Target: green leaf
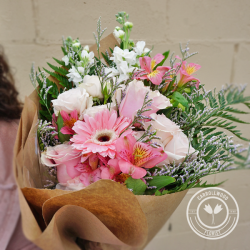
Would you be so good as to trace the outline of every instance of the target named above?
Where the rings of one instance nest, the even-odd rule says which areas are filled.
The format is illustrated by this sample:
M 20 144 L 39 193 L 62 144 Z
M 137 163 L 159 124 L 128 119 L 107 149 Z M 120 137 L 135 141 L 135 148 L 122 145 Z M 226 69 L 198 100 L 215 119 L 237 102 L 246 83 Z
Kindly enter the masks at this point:
M 63 126 L 63 119 L 60 113 L 59 112 L 57 120 L 58 132 L 58 137 L 60 142 L 62 143 L 66 141 L 69 141 L 70 137 L 70 135 L 66 134 L 62 134 L 60 131 Z
M 63 66 L 66 67 L 68 66 L 65 66 L 65 62 L 57 59 L 53 57 L 53 59 L 59 64 Z
M 220 185 L 227 181 L 226 179 L 225 181 L 219 182 L 221 183 L 211 184 L 207 184 L 207 181 L 205 181 L 202 185 L 201 182 L 203 181 L 198 182 L 197 184 L 192 187 L 195 188 L 202 188 L 215 187 Z
M 46 110 L 39 110 L 39 114 L 46 119 L 43 120 L 47 120 L 50 121 L 52 118 L 48 111 Z
M 47 63 L 49 66 L 51 68 L 56 72 L 64 76 L 65 76 L 69 73 L 68 72 L 66 69 L 57 67 L 49 63 Z
M 154 67 L 154 71 L 158 66 L 162 66 L 168 57 L 170 52 L 170 50 L 167 51 L 163 53 L 164 59 Z
M 158 190 L 176 181 L 175 178 L 168 176 L 153 176 L 151 180 L 147 180 L 147 181 L 150 187 L 151 186 L 156 186 L 156 189 L 148 189 L 146 190 L 146 194 L 153 194 Z
M 64 47 L 61 47 L 63 54 L 66 55 L 68 54 L 66 51 Z
M 241 111 L 241 110 L 230 107 L 227 107 L 223 110 L 226 111 L 238 114 L 249 114 L 249 112 Z
M 72 88 L 72 84 L 68 81 L 67 77 L 56 73 L 54 72 L 52 72 L 44 68 L 43 68 L 47 73 L 56 78 L 59 82 L 59 83 L 63 88 L 70 89 Z
M 162 194 L 158 189 L 155 193 L 155 196 L 161 196 Z
M 178 92 L 174 92 L 172 96 L 171 97 L 171 98 L 179 103 L 181 103 L 184 107 L 188 107 L 188 101 L 183 95 Z
M 129 177 L 125 182 L 125 183 L 127 187 L 127 188 L 132 189 L 134 194 L 137 195 L 143 195 L 147 187 L 145 183 L 140 179 L 134 179 L 131 177 Z

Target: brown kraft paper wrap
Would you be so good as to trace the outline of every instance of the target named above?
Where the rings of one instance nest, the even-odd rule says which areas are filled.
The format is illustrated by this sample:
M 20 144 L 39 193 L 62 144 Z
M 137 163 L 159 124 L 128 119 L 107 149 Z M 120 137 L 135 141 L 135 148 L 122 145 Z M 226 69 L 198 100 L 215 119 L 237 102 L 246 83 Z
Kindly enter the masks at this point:
M 36 133 L 38 121 L 39 99 L 35 90 L 29 97 L 26 97 L 24 106 L 17 135 L 14 152 L 14 170 L 18 186 L 19 196 L 22 218 L 22 224 L 24 233 L 27 238 L 41 248 L 45 250 L 77 250 L 81 248 L 75 243 L 77 238 L 92 242 L 99 242 L 95 249 L 143 249 L 162 227 L 178 206 L 188 191 L 184 191 L 160 196 L 145 196 L 147 195 L 136 196 L 124 186 L 111 180 L 101 180 L 94 183 L 82 190 L 78 191 L 71 191 L 43 189 L 42 181 L 45 177 L 39 159 L 40 156 Z M 113 35 L 111 34 L 101 41 L 100 51 L 105 52 L 109 47 L 113 48 L 117 43 Z M 89 50 L 96 51 L 96 46 L 92 46 Z M 56 78 L 52 80 L 56 83 Z

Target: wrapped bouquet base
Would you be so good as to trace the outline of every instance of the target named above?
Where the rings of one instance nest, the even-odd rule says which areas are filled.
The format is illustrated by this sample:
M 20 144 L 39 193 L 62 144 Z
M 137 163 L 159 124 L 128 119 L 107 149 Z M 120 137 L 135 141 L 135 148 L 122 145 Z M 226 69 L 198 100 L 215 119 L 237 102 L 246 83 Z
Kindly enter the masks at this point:
M 14 170 L 19 188 L 19 195 L 23 227 L 24 233 L 26 237 L 44 250 L 58 249 L 73 250 L 79 248 L 75 242 L 77 237 L 89 241 L 100 243 L 101 249 L 143 249 L 146 245 L 156 234 L 166 222 L 184 197 L 188 190 L 162 196 L 157 196 L 135 195 L 124 186 L 116 182 L 109 180 L 101 180 L 94 183 L 82 190 L 78 191 L 71 191 L 42 189 L 44 177 L 39 160 L 39 147 L 37 141 L 37 132 L 38 119 L 37 115 L 39 106 L 39 100 L 35 90 L 30 96 L 26 98 L 17 136 L 14 155 Z

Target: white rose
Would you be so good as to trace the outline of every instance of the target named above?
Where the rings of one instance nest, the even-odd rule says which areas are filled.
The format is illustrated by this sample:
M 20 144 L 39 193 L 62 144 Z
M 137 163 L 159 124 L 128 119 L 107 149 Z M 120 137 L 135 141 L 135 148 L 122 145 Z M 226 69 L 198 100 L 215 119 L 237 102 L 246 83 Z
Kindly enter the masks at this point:
M 152 114 L 150 115 L 154 120 L 155 121 L 146 122 L 145 125 L 147 127 L 152 124 L 152 130 L 156 130 L 158 132 L 155 134 L 161 138 L 161 140 L 156 140 L 163 148 L 165 152 L 168 156 L 167 159 L 161 164 L 168 164 L 173 163 L 174 160 L 176 164 L 183 162 L 185 158 L 188 153 L 190 154 L 195 152 L 195 150 L 191 145 L 189 149 L 189 142 L 187 137 L 176 124 L 163 115 Z
M 103 105 L 102 105 L 90 107 L 91 108 L 86 109 L 80 117 L 80 120 L 83 119 L 83 115 L 85 115 L 85 114 L 90 116 L 93 117 L 95 116 L 95 114 L 101 111 L 108 109 L 111 111 L 114 110 L 116 110 L 116 106 L 115 103 L 113 103 L 109 104 L 111 103 Z
M 84 110 L 92 106 L 93 102 L 92 97 L 89 96 L 89 95 L 84 88 L 83 88 L 77 87 L 79 88 L 74 88 L 64 92 L 58 95 L 57 99 L 53 100 L 52 101 L 53 106 L 55 115 L 59 115 L 57 114 L 62 110 L 70 114 L 73 110 L 77 110 L 78 114 L 80 114 L 84 112 Z
M 156 113 L 158 110 L 167 108 L 168 107 L 172 106 L 171 102 L 170 104 L 170 99 L 163 95 L 157 90 L 155 91 L 150 91 L 149 94 L 149 99 L 152 99 L 153 101 L 153 102 L 150 108 L 152 108 L 150 109 Z
M 80 84 L 79 87 L 86 89 L 87 93 L 91 96 L 101 98 L 102 100 L 103 96 L 101 89 L 101 84 L 98 76 L 92 75 L 93 76 L 86 75 L 83 79 L 83 83 Z

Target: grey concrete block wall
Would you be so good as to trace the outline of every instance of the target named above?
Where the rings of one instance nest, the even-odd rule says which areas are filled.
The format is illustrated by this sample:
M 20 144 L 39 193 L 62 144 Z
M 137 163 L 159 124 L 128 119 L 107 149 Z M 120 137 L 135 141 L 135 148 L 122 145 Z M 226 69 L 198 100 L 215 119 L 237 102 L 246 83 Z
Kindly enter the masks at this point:
M 179 52 L 178 42 L 185 43 L 190 40 L 190 50 L 200 52 L 197 56 L 193 57 L 190 61 L 201 64 L 202 68 L 197 72 L 197 77 L 205 84 L 207 89 L 219 88 L 227 83 L 235 83 L 240 84 L 249 83 L 247 93 L 250 93 L 250 0 L 213 0 L 209 1 L 181 0 L 129 0 L 125 1 L 119 0 L 73 0 L 69 1 L 63 0 L 0 0 L 0 42 L 4 47 L 15 76 L 17 86 L 22 100 L 34 89 L 29 80 L 29 73 L 32 62 L 41 67 L 46 67 L 46 62 L 53 62 L 52 57 L 63 58 L 60 47 L 62 35 L 66 36 L 70 35 L 74 38 L 79 37 L 83 45 L 90 45 L 94 44 L 93 32 L 96 28 L 96 22 L 99 16 L 102 16 L 102 27 L 108 27 L 106 34 L 111 33 L 116 24 L 114 15 L 119 11 L 124 10 L 130 14 L 130 19 L 134 24 L 133 32 L 131 36 L 135 41 L 145 40 L 148 47 L 154 46 L 154 54 L 168 50 Z M 192 232 L 187 223 L 185 215 L 187 204 L 192 195 L 197 190 L 190 190 L 181 204 L 164 227 L 146 249 L 168 249 L 172 250 L 183 248 L 195 250 L 250 249 L 250 217 L 249 212 L 250 200 L 249 171 L 230 172 L 213 176 L 208 178 L 211 183 L 229 179 L 222 187 L 231 192 L 239 203 L 240 215 L 238 226 L 229 236 L 222 240 L 212 241 L 202 239 Z M 250 138 L 249 125 L 238 125 L 246 137 Z M 250 122 L 250 115 L 245 115 L 244 119 Z

